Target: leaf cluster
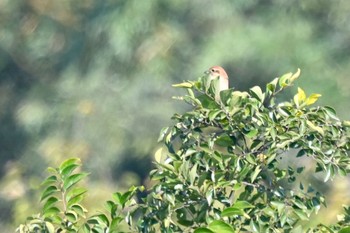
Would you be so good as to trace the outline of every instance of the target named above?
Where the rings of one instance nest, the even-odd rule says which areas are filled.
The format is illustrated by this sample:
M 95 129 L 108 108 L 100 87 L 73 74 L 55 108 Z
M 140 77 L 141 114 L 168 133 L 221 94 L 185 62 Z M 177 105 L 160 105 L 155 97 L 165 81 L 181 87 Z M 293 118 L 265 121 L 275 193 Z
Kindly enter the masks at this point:
M 113 200 L 106 201 L 106 213 L 97 213 L 88 217 L 88 210 L 81 204 L 88 190 L 79 186 L 78 183 L 89 174 L 87 173 L 78 171 L 81 165 L 80 159 L 72 158 L 65 161 L 57 168 L 48 168 L 48 172 L 52 174 L 46 178 L 42 184 L 43 188 L 40 200 L 43 204 L 42 212 L 27 218 L 26 224 L 21 224 L 16 231 L 20 233 L 35 232 L 46 232 L 50 233 L 59 232 L 115 232 L 119 232 L 121 222 L 129 219 L 124 210 L 125 206 L 130 206 L 134 202 L 133 197 L 138 188 L 132 187 L 125 193 L 117 192 L 113 194 Z

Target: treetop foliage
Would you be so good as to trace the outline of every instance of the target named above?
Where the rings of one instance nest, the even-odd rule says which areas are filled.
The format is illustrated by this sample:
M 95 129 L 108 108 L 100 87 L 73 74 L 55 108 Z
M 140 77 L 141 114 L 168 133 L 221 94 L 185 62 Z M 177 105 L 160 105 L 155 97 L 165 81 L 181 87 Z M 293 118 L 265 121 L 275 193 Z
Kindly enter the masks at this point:
M 330 226 L 321 225 L 309 226 L 308 221 L 316 215 L 321 208 L 327 206 L 324 194 L 305 179 L 301 181 L 299 177 L 322 173 L 324 182 L 331 180 L 337 175 L 346 176 L 349 172 L 350 125 L 348 121 L 341 121 L 330 106 L 314 106 L 321 94 L 306 94 L 302 88 L 298 87 L 294 97 L 287 101 L 280 100 L 279 94 L 293 85 L 300 74 L 300 69 L 295 73 L 288 73 L 269 82 L 263 90 L 257 85 L 244 92 L 231 89 L 220 92 L 220 100 L 215 100 L 217 81 L 208 82 L 207 77 L 203 76 L 196 81 L 187 81 L 173 86 L 186 89 L 187 94 L 176 98 L 193 106 L 192 110 L 181 114 L 173 114 L 174 126 L 162 128 L 159 139 L 164 145 L 155 154 L 156 168 L 150 172 L 150 177 L 155 183 L 148 191 L 146 197 L 136 200 L 135 195 L 144 188 L 133 187 L 125 193 L 115 193 L 112 200 L 107 202 L 105 212 L 90 217 L 86 215 L 87 211 L 80 203 L 87 190 L 74 187 L 87 173 L 71 173 L 80 165 L 77 159 L 65 161 L 58 169 L 49 169 L 53 174 L 44 181 L 44 190 L 41 198 L 44 203 L 43 212 L 18 228 L 18 232 L 31 232 L 31 229 L 44 229 L 50 233 L 60 228 L 70 232 L 123 232 L 120 227 L 127 222 L 131 232 L 190 232 L 201 233 L 224 232 L 338 232 L 350 232 L 349 207 L 344 207 L 344 216 L 337 224 Z M 302 161 L 298 163 L 283 163 L 290 158 Z M 307 157 L 310 161 L 302 160 Z

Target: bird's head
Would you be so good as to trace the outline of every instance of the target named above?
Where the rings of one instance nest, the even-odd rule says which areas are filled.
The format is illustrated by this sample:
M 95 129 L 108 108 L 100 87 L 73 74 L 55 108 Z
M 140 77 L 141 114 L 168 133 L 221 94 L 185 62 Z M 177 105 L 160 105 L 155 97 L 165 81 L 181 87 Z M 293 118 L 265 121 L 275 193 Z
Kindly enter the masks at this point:
M 208 76 L 207 83 L 207 87 L 210 85 L 211 81 L 216 80 L 218 80 L 218 86 L 217 90 L 220 91 L 229 89 L 229 79 L 227 74 L 225 70 L 220 66 L 213 66 L 210 68 L 205 72 Z
M 209 75 L 210 79 L 214 79 L 218 77 L 220 77 L 220 79 L 228 80 L 228 76 L 225 70 L 220 66 L 214 66 L 210 68 L 205 72 L 205 73 Z

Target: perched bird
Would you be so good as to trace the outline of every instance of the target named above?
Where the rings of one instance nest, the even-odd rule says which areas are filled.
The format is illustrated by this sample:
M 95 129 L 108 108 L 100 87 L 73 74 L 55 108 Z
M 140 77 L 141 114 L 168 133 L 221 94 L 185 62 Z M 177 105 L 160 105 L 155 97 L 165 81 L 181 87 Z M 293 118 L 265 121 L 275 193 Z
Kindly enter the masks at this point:
M 210 81 L 211 81 L 217 78 L 219 79 L 219 83 L 218 90 L 219 92 L 225 90 L 229 89 L 229 79 L 227 74 L 225 70 L 220 66 L 214 66 L 210 68 L 204 73 L 210 74 L 209 75 L 209 77 Z

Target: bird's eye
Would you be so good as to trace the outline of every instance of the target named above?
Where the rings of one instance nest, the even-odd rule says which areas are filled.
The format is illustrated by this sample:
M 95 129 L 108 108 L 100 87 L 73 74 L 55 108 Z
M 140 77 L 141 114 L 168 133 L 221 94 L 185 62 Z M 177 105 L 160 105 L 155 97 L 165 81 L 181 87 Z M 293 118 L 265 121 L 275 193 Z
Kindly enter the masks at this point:
M 209 70 L 212 72 L 215 72 L 215 70 L 213 69 Z

